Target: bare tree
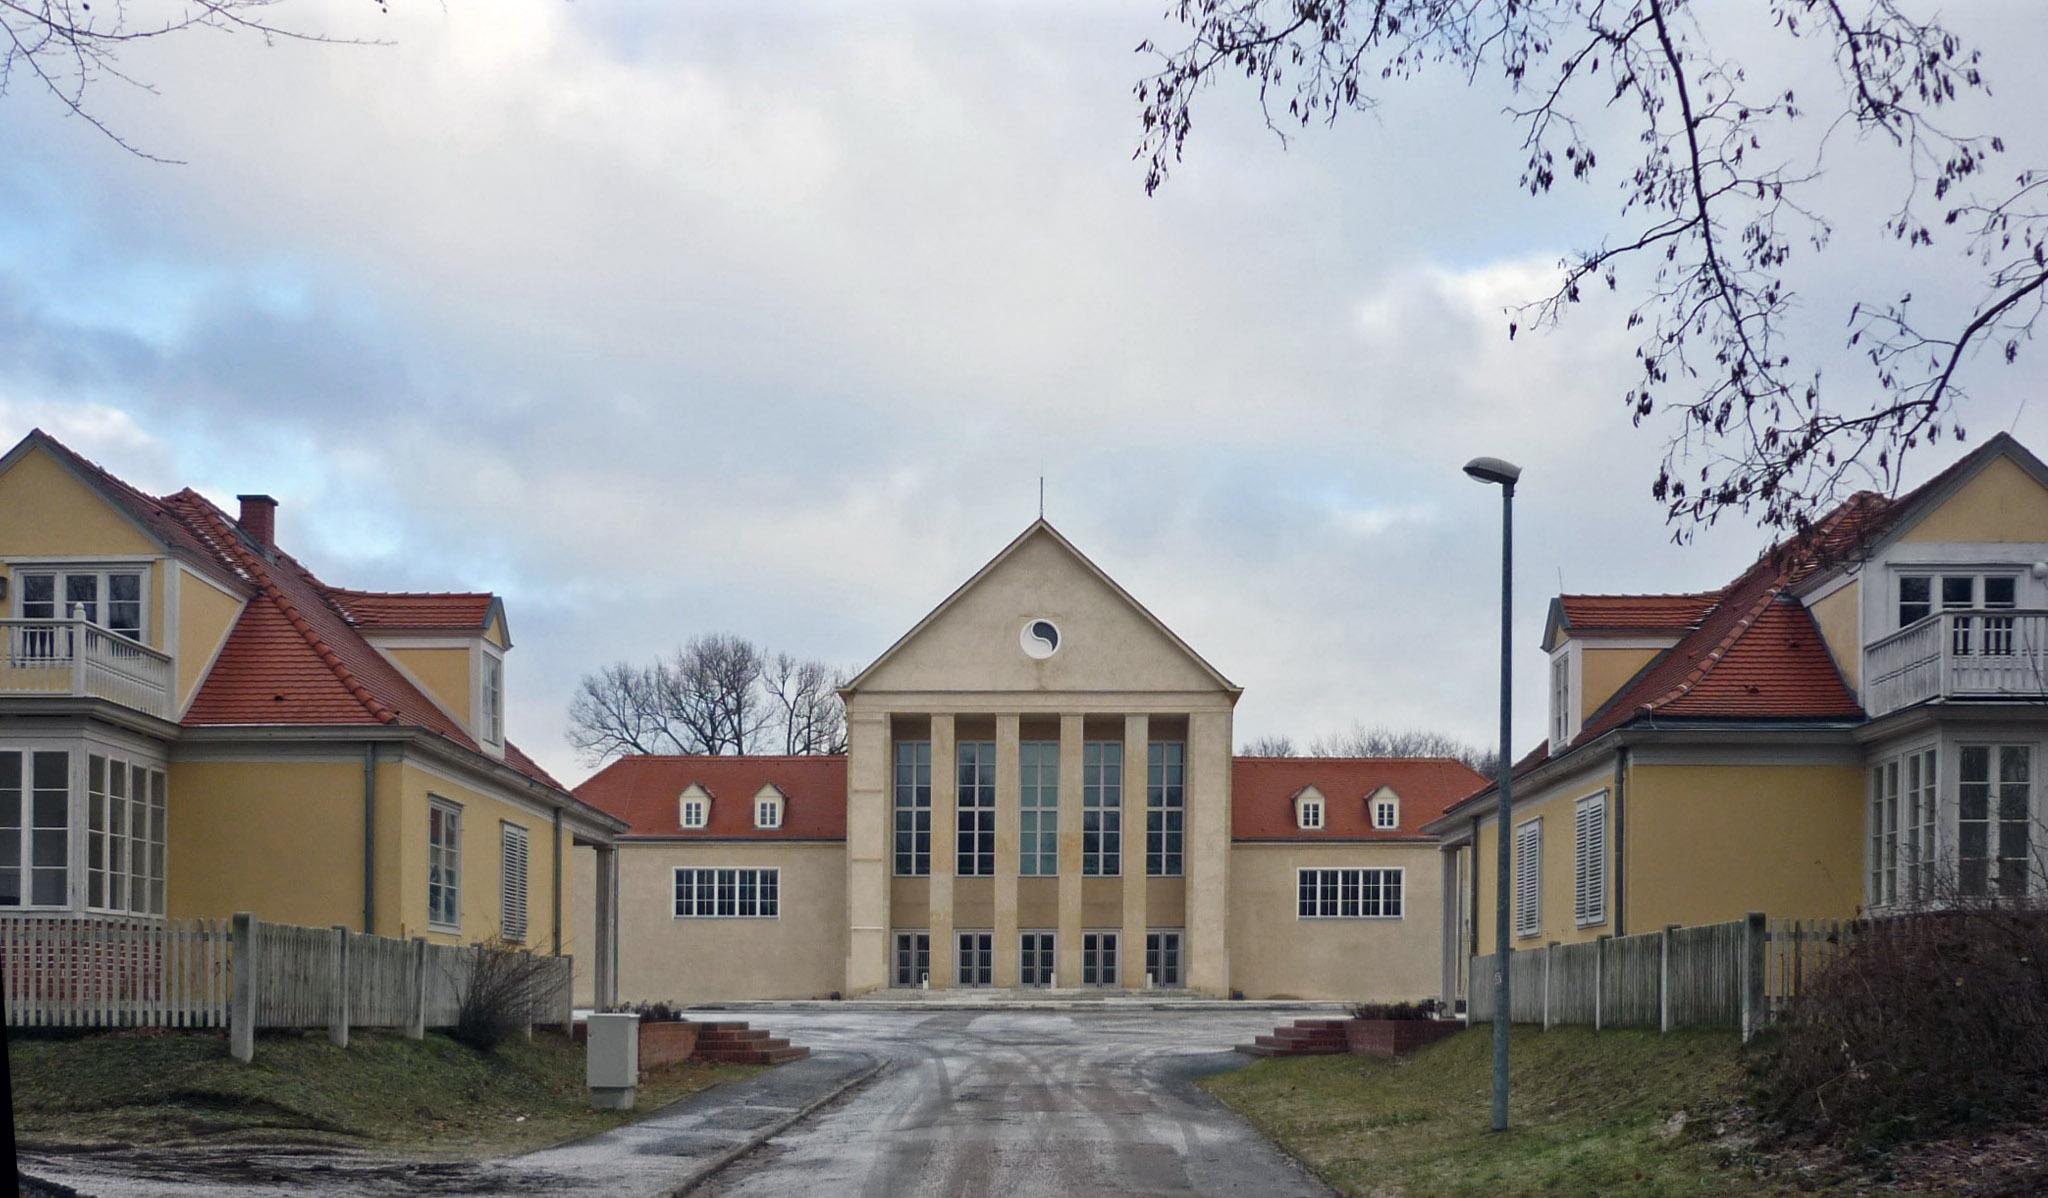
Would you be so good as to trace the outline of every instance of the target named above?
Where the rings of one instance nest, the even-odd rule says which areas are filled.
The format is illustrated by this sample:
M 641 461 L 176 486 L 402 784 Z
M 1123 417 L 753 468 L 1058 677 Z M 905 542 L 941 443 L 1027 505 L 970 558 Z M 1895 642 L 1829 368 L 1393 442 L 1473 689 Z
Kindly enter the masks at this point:
M 663 753 L 737 755 L 780 749 L 789 754 L 841 753 L 846 747 L 843 705 L 836 693 L 840 676 L 828 665 L 783 654 L 769 655 L 746 638 L 722 634 L 696 637 L 668 658 L 644 667 L 618 662 L 582 679 L 570 708 L 570 741 L 585 761 L 595 765 L 618 755 Z
M 1270 735 L 1256 738 L 1244 744 L 1239 755 L 1257 757 L 1292 757 L 1300 755 L 1292 738 L 1282 735 Z
M 1368 726 L 1358 722 L 1346 733 L 1318 737 L 1309 744 L 1307 756 L 1319 757 L 1449 758 L 1460 761 L 1481 774 L 1491 777 L 1498 767 L 1497 754 L 1444 733 L 1423 729 L 1397 729 L 1382 725 Z
M 759 751 L 768 709 L 759 686 L 766 660 L 761 650 L 751 641 L 727 633 L 696 637 L 678 651 L 659 675 L 661 682 L 659 702 L 682 730 L 690 751 L 711 754 L 744 754 Z
M 689 750 L 661 702 L 660 667 L 645 668 L 618 661 L 582 678 L 570 707 L 569 741 L 582 757 L 594 763 L 616 756 L 684 752 Z
M 777 653 L 764 672 L 765 688 L 777 706 L 777 717 L 783 732 L 783 752 L 790 755 L 833 754 L 846 752 L 845 711 L 836 691 L 845 679 L 821 662 L 800 660 L 786 653 Z
M 1660 410 L 1679 416 L 1652 490 L 1680 537 L 1734 509 L 1772 527 L 1801 528 L 1855 482 L 1896 489 L 1902 455 L 1918 444 L 1965 433 L 1957 418 L 1965 365 L 1986 348 L 2012 363 L 2048 301 L 2048 170 L 1987 171 L 2005 144 L 1994 132 L 1952 132 L 1944 121 L 1962 96 L 1989 96 L 1978 53 L 1936 16 L 1908 16 L 1911 0 L 1762 0 L 1710 10 L 1726 39 L 1778 36 L 1816 44 L 1834 60 L 1834 87 L 1803 95 L 1789 81 L 1790 57 L 1744 63 L 1714 51 L 1699 4 L 1670 0 L 1174 0 L 1167 14 L 1186 28 L 1186 44 L 1169 52 L 1141 43 L 1159 66 L 1136 84 L 1148 194 L 1160 186 L 1185 149 L 1197 94 L 1220 78 L 1248 78 L 1270 127 L 1280 134 L 1377 105 L 1381 88 L 1439 64 L 1468 77 L 1497 70 L 1519 98 L 1507 111 L 1523 135 L 1522 188 L 1537 196 L 1561 179 L 1595 181 L 1604 159 L 1620 159 L 1618 220 L 1608 235 L 1564 260 L 1558 289 L 1508 313 L 1509 338 L 1523 325 L 1554 326 L 1589 287 L 1619 290 L 1627 267 L 1639 377 L 1619 398 L 1636 424 Z M 1945 310 L 1913 305 L 1913 278 L 1872 278 L 1873 293 L 1847 303 L 1846 340 L 1870 367 L 1840 404 L 1808 348 L 1794 345 L 1792 312 L 1801 304 L 1794 263 L 1827 250 L 1839 219 L 1855 219 L 1912 249 L 1942 246 L 1976 282 L 1974 298 Z M 1819 185 L 1835 134 L 1844 127 L 1896 153 L 1897 191 L 1858 189 L 1841 218 L 1822 209 Z
M 178 34 L 201 30 L 252 35 L 269 44 L 282 40 L 336 44 L 378 44 L 287 27 L 273 19 L 270 12 L 285 0 L 103 0 L 96 6 L 86 0 L 0 0 L 0 96 L 19 80 L 27 80 L 123 150 L 151 161 L 174 162 L 142 149 L 111 127 L 90 103 L 91 92 L 108 80 L 153 93 L 155 88 L 125 71 L 119 59 L 123 49 Z M 363 0 L 364 4 L 386 12 L 388 0 Z

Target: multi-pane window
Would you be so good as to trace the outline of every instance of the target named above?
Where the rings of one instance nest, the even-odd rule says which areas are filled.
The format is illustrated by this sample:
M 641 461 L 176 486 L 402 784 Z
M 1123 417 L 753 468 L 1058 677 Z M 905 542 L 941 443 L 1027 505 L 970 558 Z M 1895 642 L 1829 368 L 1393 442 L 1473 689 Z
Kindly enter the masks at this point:
M 925 876 L 931 873 L 931 745 L 929 741 L 898 741 L 895 745 L 894 802 L 894 873 L 900 876 Z
M 1296 797 L 1298 826 L 1305 830 L 1317 830 L 1324 826 L 1325 805 L 1323 796 L 1318 792 L 1309 790 Z
M 1185 803 L 1185 745 L 1180 742 L 1152 742 L 1148 748 L 1147 828 L 1147 875 L 1152 876 L 1182 876 L 1183 870 Z
M 524 828 L 508 823 L 501 823 L 501 900 L 500 937 L 508 943 L 524 943 L 528 934 L 528 884 L 529 836 Z
M 1868 822 L 1870 840 L 1868 897 L 1871 905 L 1880 907 L 1898 901 L 1898 878 L 1900 830 L 1900 784 L 1901 762 L 1895 757 L 1870 769 L 1870 806 Z
M 1400 918 L 1403 914 L 1404 870 L 1397 868 L 1303 868 L 1298 871 L 1298 918 Z
M 755 810 L 755 826 L 760 829 L 776 829 L 782 826 L 783 802 L 779 797 L 770 795 L 756 799 Z
M 770 868 L 679 868 L 674 869 L 674 915 L 679 918 L 779 918 L 779 869 Z
M 1025 932 L 1020 939 L 1020 962 L 1019 981 L 1022 986 L 1051 986 L 1055 975 L 1055 934 L 1051 932 Z
M 956 835 L 956 870 L 958 877 L 991 876 L 995 873 L 996 791 L 996 749 L 993 741 L 960 741 L 957 746 Z
M 1937 809 L 1937 750 L 1927 747 L 1879 762 L 1869 770 L 1870 798 L 1868 829 L 1870 841 L 1868 899 L 1872 907 L 1904 901 L 1920 901 L 1931 897 L 1936 880 L 1935 825 Z
M 1514 929 L 1517 936 L 1528 937 L 1540 934 L 1542 927 L 1541 904 L 1542 822 L 1537 818 L 1515 828 L 1513 850 L 1514 882 L 1513 904 Z
M 490 653 L 485 653 L 483 671 L 483 741 L 493 745 L 503 742 L 503 661 Z
M 1163 987 L 1178 987 L 1182 985 L 1181 964 L 1182 937 L 1180 931 L 1150 931 L 1146 937 L 1146 972 L 1153 985 Z
M 957 934 L 956 983 L 963 987 L 985 987 L 992 985 L 993 969 L 993 934 L 989 932 L 962 932 Z
M 928 931 L 898 931 L 894 937 L 894 985 L 900 987 L 916 987 L 922 985 L 929 973 L 930 953 L 930 935 Z
M 1374 799 L 1372 803 L 1372 823 L 1375 830 L 1396 830 L 1399 825 L 1399 802 L 1396 797 L 1383 796 Z
M 460 926 L 461 811 L 453 804 L 435 798 L 429 805 L 429 829 L 428 912 L 430 925 L 452 929 Z
M 1121 872 L 1121 836 L 1123 744 L 1117 741 L 1085 742 L 1083 765 L 1083 875 L 1088 876 L 1119 876 Z
M 1907 754 L 1905 781 L 1906 813 L 1906 855 L 1908 875 L 1909 897 L 1917 901 L 1932 898 L 1937 869 L 1936 824 L 1938 790 L 1937 749 L 1928 748 Z
M 2031 801 L 2031 745 L 1977 745 L 1959 749 L 1959 878 L 1963 895 L 2021 897 L 2029 892 Z
M 0 906 L 61 906 L 68 903 L 70 755 L 63 751 L 0 750 Z
M 1021 790 L 1020 801 L 1019 875 L 1024 876 L 1055 876 L 1058 871 L 1058 796 L 1059 744 L 1055 741 L 1025 741 L 1020 744 Z
M 1118 980 L 1118 932 L 1088 932 L 1083 934 L 1082 971 L 1083 986 L 1115 986 Z
M 20 590 L 19 613 L 23 619 L 80 618 L 136 640 L 142 640 L 144 629 L 143 572 L 136 570 L 96 570 L 51 571 L 23 570 L 16 572 Z M 52 649 L 59 642 L 49 640 Z
M 1552 658 L 1551 699 L 1552 726 L 1550 739 L 1553 745 L 1563 745 L 1571 740 L 1572 730 L 1569 659 L 1569 649 L 1556 655 Z
M 165 779 L 163 770 L 92 753 L 87 758 L 86 904 L 90 910 L 158 915 L 164 914 Z
M 1930 573 L 1898 576 L 1898 623 L 1901 628 L 1941 611 L 1998 611 L 2016 608 L 2017 576 L 2012 574 Z M 2007 655 L 2014 652 L 2014 619 L 2010 616 L 1957 617 L 1951 632 L 1951 651 L 1958 655 L 1982 654 Z
M 708 822 L 708 802 L 703 798 L 689 797 L 681 800 L 681 824 L 683 828 L 698 829 L 704 828 Z
M 1574 819 L 1574 915 L 1576 925 L 1582 927 L 1600 924 L 1606 920 L 1605 895 L 1607 886 L 1606 819 L 1606 797 L 1604 793 L 1579 800 L 1575 806 Z

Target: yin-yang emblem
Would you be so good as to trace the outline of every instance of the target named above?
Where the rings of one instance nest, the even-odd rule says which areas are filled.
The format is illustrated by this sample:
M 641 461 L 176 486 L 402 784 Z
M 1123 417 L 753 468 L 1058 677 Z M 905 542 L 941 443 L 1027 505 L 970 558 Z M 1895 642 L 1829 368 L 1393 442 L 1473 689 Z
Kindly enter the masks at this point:
M 1040 617 L 1026 620 L 1020 631 L 1020 646 L 1027 656 L 1036 660 L 1044 660 L 1056 653 L 1061 643 L 1061 632 L 1052 621 Z

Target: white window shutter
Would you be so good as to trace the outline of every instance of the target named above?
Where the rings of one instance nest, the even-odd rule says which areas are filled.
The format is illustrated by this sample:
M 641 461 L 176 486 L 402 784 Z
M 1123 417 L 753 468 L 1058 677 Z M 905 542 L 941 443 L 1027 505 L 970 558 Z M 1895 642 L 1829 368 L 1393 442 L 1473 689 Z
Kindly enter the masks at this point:
M 1526 936 L 1539 934 L 1542 926 L 1540 908 L 1541 880 L 1541 823 L 1538 819 L 1522 826 L 1515 831 L 1515 930 L 1518 935 Z
M 1605 874 L 1605 796 L 1601 795 L 1580 801 L 1575 810 L 1574 882 L 1575 920 L 1580 926 L 1604 922 Z
M 508 824 L 503 827 L 501 874 L 501 938 L 512 943 L 524 943 L 528 933 L 528 838 L 524 829 Z

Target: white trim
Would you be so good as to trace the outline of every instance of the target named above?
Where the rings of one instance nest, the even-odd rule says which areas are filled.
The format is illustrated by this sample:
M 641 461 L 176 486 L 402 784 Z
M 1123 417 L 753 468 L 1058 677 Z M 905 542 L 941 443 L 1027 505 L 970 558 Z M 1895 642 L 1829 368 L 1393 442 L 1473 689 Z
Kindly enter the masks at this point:
M 1406 919 L 1407 909 L 1406 866 L 1297 866 L 1296 871 L 1297 878 L 1292 898 L 1297 922 L 1354 921 L 1396 922 Z M 1340 909 L 1343 883 L 1341 875 L 1349 873 L 1359 874 L 1360 914 L 1354 915 L 1316 913 L 1307 916 L 1301 913 L 1302 876 L 1309 874 L 1334 873 L 1340 875 L 1338 882 Z M 1401 910 L 1391 914 L 1385 913 L 1386 901 L 1385 878 L 1381 883 L 1381 914 L 1363 915 L 1363 876 L 1367 871 L 1397 878 L 1399 898 L 1395 901 Z M 1319 878 L 1317 904 L 1321 905 Z
M 668 897 L 672 921 L 707 919 L 712 920 L 779 920 L 782 907 L 781 866 L 758 866 L 672 865 Z M 719 905 L 718 875 L 727 872 L 734 874 L 734 914 L 700 913 L 694 910 L 697 891 L 693 886 L 691 905 L 694 909 L 687 913 L 679 909 L 678 894 L 682 874 L 687 871 L 693 874 L 708 873 L 713 874 L 711 898 L 714 906 Z M 739 874 L 754 874 L 754 914 L 739 912 Z M 760 912 L 764 892 L 763 877 L 773 877 L 774 911 L 765 915 Z
M 500 920 L 499 937 L 508 943 L 525 944 L 529 941 L 531 928 L 530 888 L 531 876 L 530 832 L 524 825 L 500 819 Z M 507 915 L 513 899 L 512 875 L 507 866 L 516 843 L 519 868 L 517 895 L 519 929 L 516 938 L 507 926 Z
M 428 862 L 428 928 L 433 931 L 460 934 L 462 926 L 462 885 L 465 868 L 463 860 L 463 805 L 457 801 L 429 793 Z M 455 918 L 452 923 L 437 921 L 434 915 L 432 872 L 435 864 L 434 855 L 439 850 L 432 838 L 432 814 L 437 809 L 444 815 L 444 828 L 447 816 L 454 816 L 453 865 L 453 883 L 444 880 L 442 886 L 452 888 L 455 906 Z
M 1538 816 L 1515 825 L 1513 832 L 1513 860 L 1512 881 L 1514 888 L 1511 906 L 1514 936 L 1519 940 L 1540 937 L 1543 931 L 1542 903 L 1543 877 L 1543 816 Z M 1526 859 L 1530 869 L 1524 871 L 1524 839 L 1533 839 L 1533 850 Z M 1528 879 L 1527 890 L 1533 896 L 1526 911 L 1523 902 L 1525 875 Z
M 110 578 L 112 574 L 138 574 L 138 629 L 134 639 L 142 644 L 172 655 L 172 683 L 175 687 L 175 651 L 152 641 L 151 600 L 151 578 L 159 558 L 130 561 L 101 558 L 63 559 L 23 559 L 10 567 L 9 591 L 13 616 L 25 619 L 22 609 L 25 599 L 24 575 L 48 574 L 64 578 L 76 575 L 90 575 L 96 578 L 94 625 L 114 631 L 109 610 L 112 602 Z M 68 606 L 59 586 L 53 593 L 54 617 L 60 619 L 69 618 Z
M 1582 928 L 1600 926 L 1608 922 L 1608 897 L 1611 851 L 1609 828 L 1610 816 L 1607 791 L 1603 790 L 1576 800 L 1573 805 L 1573 912 L 1575 927 Z M 1588 826 L 1596 829 L 1593 852 L 1588 854 Z M 1589 825 L 1587 817 L 1589 811 L 1598 813 Z

